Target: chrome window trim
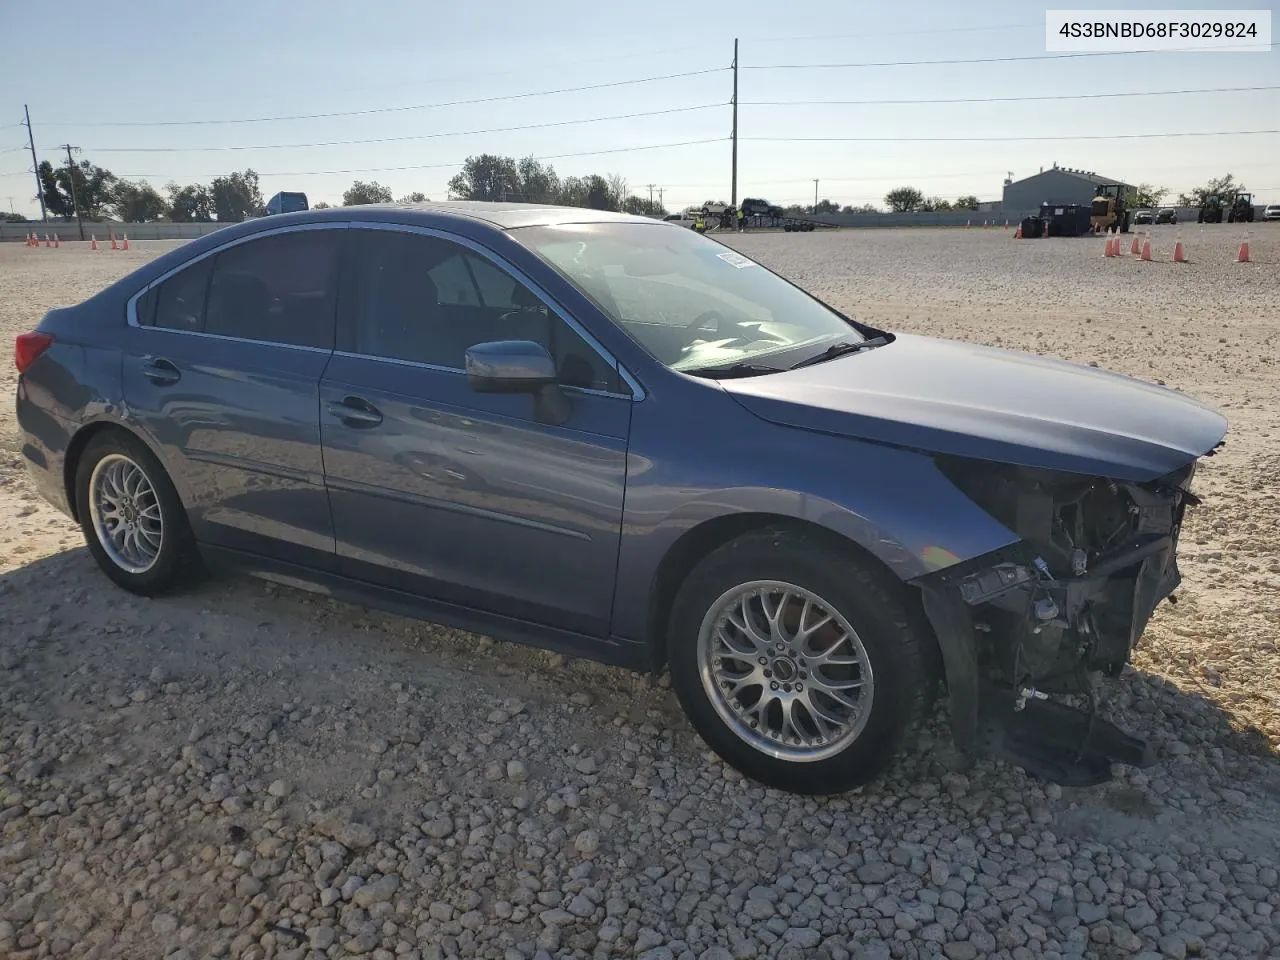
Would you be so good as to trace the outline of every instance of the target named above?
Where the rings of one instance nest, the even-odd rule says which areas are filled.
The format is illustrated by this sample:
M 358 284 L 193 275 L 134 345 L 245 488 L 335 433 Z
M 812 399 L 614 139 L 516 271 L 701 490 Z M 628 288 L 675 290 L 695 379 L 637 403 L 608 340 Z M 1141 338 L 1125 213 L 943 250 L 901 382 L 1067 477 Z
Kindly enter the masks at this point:
M 326 222 L 296 224 L 258 231 L 217 246 L 173 268 L 150 282 L 129 298 L 126 304 L 126 319 L 128 326 L 162 333 L 198 337 L 229 342 L 271 346 L 303 351 L 332 354 L 332 348 L 317 347 L 266 340 L 244 338 L 219 334 L 140 325 L 137 316 L 137 302 L 150 291 L 170 278 L 204 260 L 241 244 L 262 238 L 295 232 L 323 229 L 347 230 L 350 225 L 344 221 Z M 336 336 L 336 315 L 335 311 L 335 340 Z
M 470 238 L 438 228 L 419 225 L 389 222 L 352 220 L 348 225 L 353 229 L 373 229 L 427 236 L 458 244 L 482 257 L 523 284 L 592 349 L 609 367 L 615 371 L 631 390 L 630 394 L 579 387 L 565 387 L 582 393 L 627 399 L 637 402 L 644 400 L 647 395 L 637 379 L 598 340 L 564 309 L 537 283 L 523 271 L 495 252 Z M 465 369 L 335 350 L 336 355 L 362 359 L 379 360 L 440 371 L 465 374 Z
M 465 369 L 430 363 L 337 350 L 333 350 L 333 356 L 349 359 L 388 364 L 461 376 L 465 376 Z M 631 395 L 598 389 L 565 384 L 560 388 L 571 393 L 627 400 L 639 399 Z

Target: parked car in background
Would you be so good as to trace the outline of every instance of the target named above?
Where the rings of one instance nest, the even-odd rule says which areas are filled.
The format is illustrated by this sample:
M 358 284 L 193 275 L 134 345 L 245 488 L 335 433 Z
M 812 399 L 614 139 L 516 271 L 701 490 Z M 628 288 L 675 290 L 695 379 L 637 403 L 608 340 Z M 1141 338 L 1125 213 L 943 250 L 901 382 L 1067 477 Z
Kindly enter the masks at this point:
M 1273 205 L 1268 205 L 1264 208 L 1263 217 L 1263 221 L 1280 220 L 1280 204 L 1271 204 Z
M 1160 224 L 1175 224 L 1178 222 L 1177 209 L 1172 207 L 1166 207 L 1159 210 L 1156 215 L 1155 223 Z
M 1140 209 L 1134 212 L 1132 222 L 1139 225 L 1146 224 L 1153 224 L 1155 221 L 1155 214 L 1153 210 L 1149 209 Z
M 832 794 L 878 776 L 926 717 L 940 680 L 946 685 L 953 735 L 963 755 L 1002 756 L 1054 781 L 1078 785 L 1107 779 L 1111 762 L 1148 763 L 1146 746 L 1093 713 L 1095 678 L 1120 673 L 1154 610 L 1181 582 L 1175 556 L 1197 462 L 1223 442 L 1226 420 L 1179 391 L 1048 358 L 874 328 L 844 315 L 740 253 L 704 236 L 644 217 L 522 204 L 431 203 L 321 209 L 234 224 L 156 258 L 82 303 L 53 310 L 15 345 L 20 448 L 36 490 L 79 523 L 92 557 L 115 584 L 143 596 L 163 593 L 205 568 L 229 568 L 463 628 L 643 670 L 669 669 L 678 698 L 704 741 L 747 776 L 788 791 Z M 1086 709 L 1050 698 L 1079 693 Z

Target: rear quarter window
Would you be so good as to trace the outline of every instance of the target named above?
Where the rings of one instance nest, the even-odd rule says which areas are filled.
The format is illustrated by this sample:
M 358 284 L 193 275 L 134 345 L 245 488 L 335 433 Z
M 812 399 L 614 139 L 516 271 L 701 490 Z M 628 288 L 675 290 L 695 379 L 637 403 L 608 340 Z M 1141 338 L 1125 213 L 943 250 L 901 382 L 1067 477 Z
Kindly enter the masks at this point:
M 204 326 L 205 304 L 214 257 L 206 257 L 169 278 L 155 288 L 156 300 L 152 325 L 159 328 L 201 333 Z
M 135 301 L 135 319 L 138 324 L 146 326 L 153 325 L 159 288 L 153 287 Z

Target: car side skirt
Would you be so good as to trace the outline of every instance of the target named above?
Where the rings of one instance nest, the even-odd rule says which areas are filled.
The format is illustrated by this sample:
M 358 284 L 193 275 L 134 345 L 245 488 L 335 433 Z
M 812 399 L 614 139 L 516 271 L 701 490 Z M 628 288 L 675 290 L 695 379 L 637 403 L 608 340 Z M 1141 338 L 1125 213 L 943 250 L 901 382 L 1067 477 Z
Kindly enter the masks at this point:
M 646 645 L 614 637 L 604 638 L 582 634 L 432 599 L 332 573 L 247 552 L 201 543 L 198 548 L 207 568 L 213 571 L 246 574 L 268 581 L 317 593 L 345 602 L 377 608 L 387 612 L 488 636 L 496 640 L 532 646 L 641 672 L 651 670 Z

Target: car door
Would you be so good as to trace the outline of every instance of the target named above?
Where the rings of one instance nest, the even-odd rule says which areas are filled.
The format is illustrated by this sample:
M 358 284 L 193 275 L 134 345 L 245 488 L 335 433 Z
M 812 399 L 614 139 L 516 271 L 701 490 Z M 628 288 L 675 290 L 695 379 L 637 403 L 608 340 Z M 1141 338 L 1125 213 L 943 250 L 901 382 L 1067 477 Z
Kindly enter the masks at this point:
M 343 225 L 328 224 L 271 231 L 224 247 L 163 277 L 132 302 L 123 369 L 123 391 L 131 420 L 153 439 L 183 496 L 195 537 L 203 543 L 331 569 L 336 565 L 333 527 L 323 480 L 319 426 L 319 380 L 332 353 Z
M 611 359 L 507 266 L 472 244 L 429 231 L 364 227 L 352 225 L 339 314 L 338 347 L 321 383 L 322 433 L 326 477 L 342 572 L 441 601 L 596 636 L 608 635 L 621 522 L 632 397 Z M 532 396 L 474 393 L 463 370 L 463 351 L 477 342 L 514 339 L 540 341 L 555 357 L 572 409 L 563 425 L 535 420 Z

